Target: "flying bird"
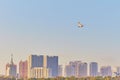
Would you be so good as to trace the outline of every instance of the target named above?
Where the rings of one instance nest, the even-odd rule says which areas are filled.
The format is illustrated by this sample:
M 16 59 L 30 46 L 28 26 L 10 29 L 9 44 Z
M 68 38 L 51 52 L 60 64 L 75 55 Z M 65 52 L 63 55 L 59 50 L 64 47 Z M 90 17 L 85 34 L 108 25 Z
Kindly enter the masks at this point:
M 83 27 L 83 23 L 82 25 L 79 21 L 78 23 L 78 27 L 81 28 Z

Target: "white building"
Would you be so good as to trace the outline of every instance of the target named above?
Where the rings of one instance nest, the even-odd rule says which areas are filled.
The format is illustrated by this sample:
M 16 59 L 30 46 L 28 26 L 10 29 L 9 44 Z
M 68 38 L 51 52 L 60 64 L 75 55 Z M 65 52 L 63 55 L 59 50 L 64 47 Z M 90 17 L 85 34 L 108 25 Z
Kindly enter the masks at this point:
M 47 68 L 39 67 L 35 67 L 31 69 L 31 78 L 48 78 L 49 76 L 49 69 Z

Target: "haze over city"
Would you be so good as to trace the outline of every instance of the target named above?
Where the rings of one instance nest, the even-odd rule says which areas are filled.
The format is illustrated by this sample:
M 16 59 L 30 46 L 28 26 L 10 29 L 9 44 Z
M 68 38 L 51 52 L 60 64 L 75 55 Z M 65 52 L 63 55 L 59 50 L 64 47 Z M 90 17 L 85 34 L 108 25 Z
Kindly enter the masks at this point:
M 0 57 L 0 74 L 4 73 L 6 63 L 10 62 L 10 57 L 12 53 L 14 58 L 14 63 L 17 63 L 16 64 L 21 60 L 26 60 L 28 55 L 32 54 L 43 55 L 55 55 L 59 56 L 60 61 L 59 64 L 67 64 L 69 61 L 74 60 L 80 60 L 86 62 L 90 62 L 94 61 L 99 63 L 99 65 L 110 65 L 114 67 L 119 66 L 120 66 L 120 57 L 119 59 L 120 53 L 119 55 L 120 51 L 119 49 L 120 45 L 120 23 L 119 25 L 120 17 L 120 8 L 119 10 L 120 4 L 119 6 L 120 1 L 118 0 L 114 1 L 106 0 L 83 0 L 74 0 L 76 1 L 70 0 L 63 0 L 57 1 L 53 0 L 47 1 L 36 0 L 32 1 L 26 1 L 22 0 L 18 1 L 8 0 L 1 0 L 0 3 L 0 45 Z M 84 26 L 83 28 L 79 28 L 78 29 L 77 24 L 80 21 Z

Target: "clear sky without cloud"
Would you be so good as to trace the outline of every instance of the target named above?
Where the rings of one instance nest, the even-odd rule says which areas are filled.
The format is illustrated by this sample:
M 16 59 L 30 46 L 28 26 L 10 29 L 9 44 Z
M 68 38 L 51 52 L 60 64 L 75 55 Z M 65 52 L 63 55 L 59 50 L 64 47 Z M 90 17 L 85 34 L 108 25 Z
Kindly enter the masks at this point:
M 92 61 L 95 61 L 99 63 L 99 65 L 105 65 L 120 66 L 120 4 L 119 6 L 120 0 L 58 0 L 5 0 L 0 0 L 0 57 L 0 73 L 4 73 L 5 69 L 5 64 L 9 62 L 10 62 L 10 57 L 13 52 L 14 58 L 14 62 L 17 63 L 21 60 L 23 60 L 27 59 L 27 56 L 31 54 L 44 55 L 58 55 L 59 57 L 60 64 L 65 64 L 69 61 L 74 60 L 80 60 L 88 63 Z M 77 22 L 79 21 L 84 24 L 84 28 L 78 28 L 77 26 Z

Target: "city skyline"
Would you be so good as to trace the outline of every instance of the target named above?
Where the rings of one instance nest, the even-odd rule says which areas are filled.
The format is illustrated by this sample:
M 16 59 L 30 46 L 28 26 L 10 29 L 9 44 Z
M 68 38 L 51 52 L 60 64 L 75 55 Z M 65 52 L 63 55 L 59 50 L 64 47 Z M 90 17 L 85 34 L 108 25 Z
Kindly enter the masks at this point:
M 117 73 L 118 71 L 118 73 L 120 72 L 119 67 L 120 69 L 120 66 L 118 66 L 113 69 L 114 68 L 110 65 L 104 65 L 100 66 L 98 62 L 93 62 L 95 61 L 88 63 L 90 62 L 86 62 L 79 60 L 72 60 L 68 62 L 66 63 L 68 64 L 59 64 L 60 59 L 58 59 L 58 56 L 43 55 L 39 55 L 31 54 L 32 55 L 28 55 L 25 61 L 21 60 L 20 59 L 19 63 L 14 63 L 13 55 L 11 55 L 11 59 L 10 63 L 6 63 L 6 74 L 4 74 L 8 76 L 9 72 L 9 68 L 10 66 L 8 65 L 15 66 L 12 68 L 16 69 L 15 72 L 21 76 L 24 77 L 25 77 L 27 73 L 29 77 L 30 72 L 29 70 L 33 68 L 33 70 L 34 72 L 34 69 L 50 68 L 52 68 L 48 71 L 49 73 L 50 71 L 49 76 L 52 75 L 50 76 L 55 76 L 59 75 L 71 77 L 70 76 L 80 77 L 81 75 L 81 77 L 92 76 L 94 77 L 102 75 L 102 76 L 106 75 L 104 76 L 111 75 L 111 76 L 115 75 L 115 71 Z M 51 71 L 54 72 L 54 74 L 52 74 L 51 75 Z M 13 69 L 11 68 L 10 68 L 11 70 Z M 51 70 L 52 69 L 53 69 L 55 70 Z M 22 75 L 25 74 L 24 76 Z M 60 75 L 59 73 L 60 71 Z M 2 75 L 4 75 L 3 73 Z M 13 75 L 12 73 L 11 75 Z M 60 66 L 62 67 L 59 67 Z
M 85 1 L 81 0 L 75 0 L 77 1 L 69 0 L 63 1 L 65 0 L 57 1 L 53 0 L 47 1 L 38 1 L 40 0 L 32 1 L 26 1 L 22 0 L 20 1 L 6 0 L 8 1 L 3 0 L 1 1 L 0 2 L 0 39 L 0 54 L 0 74 L 4 73 L 6 63 L 10 61 L 10 55 L 13 54 L 14 56 L 14 63 L 18 63 L 21 60 L 26 60 L 27 55 L 33 54 L 42 55 L 55 55 L 59 56 L 60 60 L 59 64 L 68 64 L 66 63 L 72 60 L 80 60 L 86 62 L 92 62 L 94 61 L 99 63 L 99 65 L 110 65 L 114 67 L 120 66 L 119 62 L 120 60 L 119 55 L 120 39 L 119 35 L 120 33 L 120 23 L 119 25 L 120 17 L 120 9 L 119 11 L 120 4 L 119 6 L 120 1 L 118 0 L 115 1 L 103 0 L 98 1 L 94 0 L 90 1 L 86 0 Z M 77 25 L 78 22 L 80 22 L 85 26 L 82 28 L 78 28 Z
M 73 76 L 77 78 L 77 77 L 81 78 L 82 77 L 95 77 L 99 76 L 104 77 L 111 76 L 111 77 L 115 76 L 119 76 L 120 75 L 119 71 L 120 73 L 120 66 L 116 67 L 116 70 L 113 70 L 111 66 L 112 65 L 106 65 L 108 66 L 104 65 L 100 66 L 98 64 L 100 63 L 95 62 L 87 63 L 89 62 L 79 61 L 69 61 L 69 63 L 65 65 L 62 65 L 58 64 L 59 59 L 58 56 L 41 55 L 28 55 L 27 60 L 24 61 L 20 60 L 19 63 L 15 64 L 14 62 L 13 55 L 11 55 L 11 59 L 10 63 L 7 63 L 6 66 L 6 75 L 5 73 L 4 77 L 13 77 L 11 76 L 18 78 L 18 79 L 22 78 L 26 79 L 33 78 L 50 78 L 59 76 L 64 77 L 69 77 Z M 19 66 L 16 65 L 19 64 Z M 18 71 L 17 69 L 18 67 Z

